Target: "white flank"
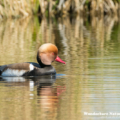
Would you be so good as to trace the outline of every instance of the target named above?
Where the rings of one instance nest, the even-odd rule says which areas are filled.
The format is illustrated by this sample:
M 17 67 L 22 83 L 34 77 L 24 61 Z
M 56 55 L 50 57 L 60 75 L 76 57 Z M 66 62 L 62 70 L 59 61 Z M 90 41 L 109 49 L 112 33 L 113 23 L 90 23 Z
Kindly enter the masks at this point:
M 27 71 L 23 70 L 16 70 L 9 69 L 5 70 L 2 74 L 2 76 L 12 77 L 13 76 L 18 77 L 16 76 L 21 76 Z
M 30 70 L 34 70 L 34 67 L 31 63 L 29 66 Z

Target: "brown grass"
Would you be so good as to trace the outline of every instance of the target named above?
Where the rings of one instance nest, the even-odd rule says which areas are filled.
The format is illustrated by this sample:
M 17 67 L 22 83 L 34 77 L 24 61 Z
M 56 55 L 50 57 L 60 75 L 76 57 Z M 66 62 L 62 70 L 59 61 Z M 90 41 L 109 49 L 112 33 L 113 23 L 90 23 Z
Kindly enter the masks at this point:
M 77 14 L 84 13 L 92 15 L 103 15 L 105 13 L 111 15 L 115 15 L 119 14 L 120 4 L 117 0 L 82 0 L 60 0 L 62 1 L 56 0 L 57 1 L 49 0 L 50 1 L 44 0 L 2 0 L 0 3 L 0 18 L 5 17 L 3 16 L 10 17 L 24 17 L 29 16 L 34 14 L 32 13 L 37 13 L 38 11 L 39 5 L 40 7 L 40 11 L 38 12 L 42 14 L 40 15 L 46 15 L 46 10 L 50 15 L 54 15 L 60 13 L 64 14 L 75 13 Z

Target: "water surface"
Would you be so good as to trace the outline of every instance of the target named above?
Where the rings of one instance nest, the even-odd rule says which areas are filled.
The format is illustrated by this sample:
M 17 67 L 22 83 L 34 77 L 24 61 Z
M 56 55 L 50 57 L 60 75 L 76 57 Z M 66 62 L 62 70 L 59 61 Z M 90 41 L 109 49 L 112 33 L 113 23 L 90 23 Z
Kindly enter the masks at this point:
M 26 62 L 36 62 L 36 54 L 39 47 L 41 44 L 49 42 L 56 44 L 59 50 L 59 55 L 65 62 L 66 60 L 66 65 L 55 62 L 53 64 L 57 72 L 57 76 L 30 77 L 26 78 L 20 77 L 8 77 L 0 78 L 0 120 L 81 120 L 97 120 L 120 119 L 120 115 L 116 116 L 110 115 L 110 112 L 119 113 L 120 111 L 120 73 L 119 75 L 120 67 L 120 23 L 118 17 L 110 17 L 100 18 L 94 17 L 89 20 L 80 17 L 72 18 L 61 18 L 57 19 L 53 18 L 49 19 L 43 18 L 42 21 L 36 17 L 35 18 L 31 18 L 16 20 L 12 20 L 10 19 L 0 22 L 0 65 L 13 63 Z M 85 112 L 90 113 L 108 113 L 108 115 L 85 115 Z

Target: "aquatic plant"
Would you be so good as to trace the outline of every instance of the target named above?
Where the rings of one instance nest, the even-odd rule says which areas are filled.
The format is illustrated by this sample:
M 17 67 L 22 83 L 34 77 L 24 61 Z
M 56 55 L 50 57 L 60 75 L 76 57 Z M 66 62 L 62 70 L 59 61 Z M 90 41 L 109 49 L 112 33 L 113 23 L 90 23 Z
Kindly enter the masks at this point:
M 107 14 L 112 15 L 116 15 L 120 13 L 120 0 L 1 0 L 0 3 L 0 17 L 5 17 L 3 16 L 10 17 L 16 17 L 27 16 L 32 15 L 38 13 L 43 16 L 47 14 L 46 13 L 50 15 L 62 14 L 71 14 L 75 13 L 77 14 L 84 13 L 94 15 L 102 15 Z

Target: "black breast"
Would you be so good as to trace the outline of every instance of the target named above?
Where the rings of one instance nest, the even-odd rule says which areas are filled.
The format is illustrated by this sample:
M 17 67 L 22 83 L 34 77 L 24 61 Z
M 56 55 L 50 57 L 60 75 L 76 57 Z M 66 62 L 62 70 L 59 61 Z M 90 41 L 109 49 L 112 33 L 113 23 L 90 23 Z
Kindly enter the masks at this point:
M 49 65 L 50 66 L 47 66 L 43 68 L 41 68 L 35 67 L 34 70 L 30 71 L 27 72 L 22 75 L 25 76 L 35 76 L 48 75 L 55 75 L 56 73 L 56 72 L 53 66 Z

